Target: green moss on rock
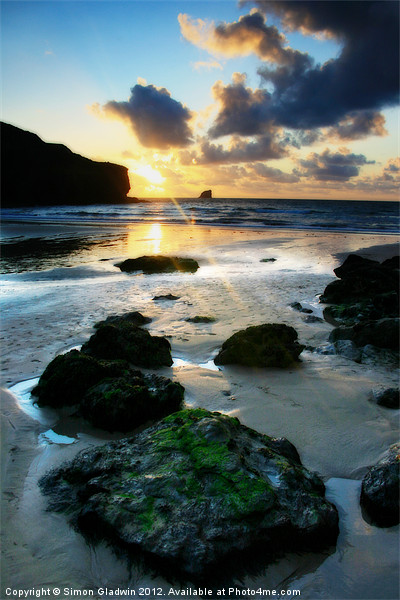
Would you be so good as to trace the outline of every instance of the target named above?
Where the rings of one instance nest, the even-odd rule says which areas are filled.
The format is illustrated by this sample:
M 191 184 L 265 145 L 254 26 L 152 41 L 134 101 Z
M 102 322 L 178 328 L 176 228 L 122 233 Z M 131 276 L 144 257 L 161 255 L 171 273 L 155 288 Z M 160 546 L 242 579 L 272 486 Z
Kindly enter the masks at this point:
M 275 367 L 284 368 L 292 366 L 298 362 L 300 354 L 305 347 L 297 342 L 298 335 L 294 328 L 288 326 L 283 324 L 264 324 L 262 325 L 249 327 L 234 334 L 227 340 L 223 344 L 221 350 L 214 360 L 215 364 L 219 365 L 234 364 L 239 364 L 250 367 Z
M 163 569 L 190 577 L 200 577 L 235 552 L 247 552 L 256 545 L 264 544 L 266 552 L 306 548 L 319 548 L 335 542 L 338 532 L 338 521 L 336 509 L 324 499 L 324 485 L 317 476 L 306 471 L 299 463 L 290 459 L 290 443 L 260 434 L 242 425 L 235 418 L 202 409 L 178 411 L 135 437 L 81 452 L 71 461 L 45 476 L 40 482 L 41 489 L 49 498 L 50 508 L 67 513 L 70 520 L 89 538 L 107 540 L 150 557 Z M 276 451 L 279 445 L 286 449 L 284 456 Z

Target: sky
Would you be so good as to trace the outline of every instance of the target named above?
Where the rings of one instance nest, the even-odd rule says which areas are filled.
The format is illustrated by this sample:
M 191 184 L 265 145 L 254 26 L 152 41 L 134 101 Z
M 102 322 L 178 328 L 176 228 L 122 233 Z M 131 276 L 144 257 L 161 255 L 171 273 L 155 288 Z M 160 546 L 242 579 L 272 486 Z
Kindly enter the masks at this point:
M 129 168 L 132 197 L 197 197 L 204 189 L 212 189 L 214 197 L 234 197 L 399 200 L 400 163 L 399 152 L 399 2 L 388 0 L 253 0 L 174 1 L 168 0 L 113 0 L 69 1 L 1 0 L 1 120 L 38 134 L 44 141 L 62 143 L 73 151 L 95 160 L 119 163 Z M 24 158 L 21 148 L 22 173 Z

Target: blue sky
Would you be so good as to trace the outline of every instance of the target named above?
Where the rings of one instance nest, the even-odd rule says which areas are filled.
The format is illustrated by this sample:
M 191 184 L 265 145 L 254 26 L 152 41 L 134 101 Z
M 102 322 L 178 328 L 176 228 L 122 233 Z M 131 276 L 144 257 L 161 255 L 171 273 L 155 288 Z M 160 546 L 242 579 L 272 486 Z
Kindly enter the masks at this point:
M 202 2 L 140 1 L 60 1 L 46 2 L 2 0 L 1 5 L 2 120 L 34 132 L 47 141 L 64 143 L 76 152 L 97 160 L 106 160 L 128 166 L 131 177 L 131 196 L 197 196 L 203 188 L 212 187 L 215 196 L 291 197 L 396 199 L 398 195 L 398 113 L 396 87 L 398 40 L 390 10 L 397 2 L 286 2 L 248 2 L 240 4 L 230 0 Z

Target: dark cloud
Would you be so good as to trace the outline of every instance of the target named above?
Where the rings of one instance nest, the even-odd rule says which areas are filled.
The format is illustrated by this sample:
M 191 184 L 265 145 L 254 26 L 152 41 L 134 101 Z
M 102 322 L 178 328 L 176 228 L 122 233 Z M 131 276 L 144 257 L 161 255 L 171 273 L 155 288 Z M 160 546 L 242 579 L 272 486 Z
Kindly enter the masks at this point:
M 192 143 L 191 132 L 188 122 L 192 116 L 189 110 L 179 102 L 173 99 L 166 88 L 157 88 L 152 85 L 143 85 L 137 84 L 131 90 L 131 96 L 127 102 L 110 101 L 102 107 L 105 115 L 128 122 L 141 144 L 146 147 L 162 149 L 172 147 L 184 147 Z
M 181 164 L 231 164 L 281 158 L 285 156 L 286 152 L 284 144 L 275 138 L 274 131 L 258 137 L 254 140 L 250 141 L 243 140 L 238 137 L 233 138 L 228 148 L 220 144 L 214 144 L 205 139 L 201 144 L 199 153 L 191 152 L 181 152 L 180 159 Z
M 349 140 L 360 139 L 372 135 L 382 136 L 387 135 L 387 131 L 384 126 L 385 122 L 384 116 L 378 112 L 372 111 L 365 111 L 349 115 L 335 127 L 331 129 L 329 133 L 337 136 L 342 139 Z
M 360 167 L 367 164 L 372 164 L 376 161 L 368 161 L 366 157 L 362 154 L 357 155 L 352 153 L 344 154 L 340 152 L 330 152 L 327 148 L 323 153 L 319 154 L 315 153 L 310 154 L 307 158 L 299 161 L 300 168 L 296 173 L 303 177 L 311 177 L 319 181 L 346 181 L 359 175 Z
M 277 168 L 269 167 L 266 164 L 258 163 L 253 166 L 253 171 L 258 175 L 271 181 L 279 183 L 294 183 L 299 181 L 300 179 L 299 175 L 295 173 L 286 173 L 281 170 Z
M 281 39 L 275 38 L 275 60 L 268 60 L 258 71 L 271 93 L 255 91 L 252 96 L 241 88 L 239 83 L 220 89 L 218 96 L 222 106 L 215 125 L 210 132 L 212 136 L 240 133 L 243 126 L 238 117 L 242 110 L 246 130 L 251 126 L 252 134 L 262 131 L 266 123 L 298 130 L 307 130 L 325 127 L 338 127 L 337 134 L 347 140 L 371 134 L 380 135 L 384 133 L 382 116 L 377 116 L 382 108 L 397 104 L 399 99 L 399 8 L 397 2 L 376 0 L 347 1 L 293 0 L 263 1 L 254 2 L 264 13 L 272 13 L 281 18 L 284 26 L 292 30 L 300 30 L 304 33 L 323 34 L 337 39 L 342 47 L 337 58 L 320 65 L 313 62 L 309 55 L 280 47 Z M 237 24 L 220 26 L 220 31 L 230 32 Z
M 225 86 L 220 82 L 216 83 L 213 88 L 214 97 L 218 100 L 221 108 L 213 126 L 208 133 L 210 137 L 215 138 L 233 133 L 246 136 L 262 133 L 269 126 L 268 117 L 268 109 L 270 98 L 270 94 L 264 90 L 253 90 L 245 86 L 245 77 L 235 73 L 232 84 Z

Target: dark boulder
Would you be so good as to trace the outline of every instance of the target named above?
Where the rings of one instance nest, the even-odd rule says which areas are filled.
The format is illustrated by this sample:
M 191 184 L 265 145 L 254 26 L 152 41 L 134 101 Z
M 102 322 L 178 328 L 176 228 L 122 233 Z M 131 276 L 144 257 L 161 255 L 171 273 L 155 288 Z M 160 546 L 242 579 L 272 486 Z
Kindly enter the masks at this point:
M 80 403 L 84 395 L 88 389 L 102 380 L 109 377 L 119 377 L 128 371 L 130 367 L 125 362 L 100 361 L 77 350 L 71 350 L 70 352 L 58 356 L 50 362 L 41 376 L 37 385 L 31 392 L 36 397 L 38 406 L 51 406 L 57 408 L 63 406 L 72 406 Z
M 211 323 L 215 322 L 216 319 L 213 317 L 197 315 L 198 316 L 192 317 L 190 317 L 185 320 L 188 322 L 197 323 Z
M 206 190 L 202 192 L 201 193 L 199 197 L 200 198 L 205 198 L 209 199 L 212 198 L 212 190 Z
M 262 325 L 249 327 L 234 334 L 223 343 L 221 350 L 214 360 L 216 365 L 237 364 L 253 367 L 278 367 L 282 368 L 289 367 L 297 363 L 304 346 L 297 342 L 298 335 L 294 328 L 288 326 L 283 324 L 264 324 Z
M 289 443 L 273 439 L 241 425 L 237 419 L 200 409 L 177 412 L 134 437 L 83 451 L 71 461 L 44 476 L 40 481 L 41 490 L 48 498 L 50 509 L 66 513 L 68 519 L 91 541 L 105 540 L 133 555 L 146 559 L 162 573 L 200 581 L 215 571 L 237 576 L 237 564 L 231 558 L 237 557 L 241 565 L 251 559 L 251 551 L 255 550 L 267 564 L 283 551 L 316 550 L 335 544 L 338 533 L 338 515 L 336 509 L 324 497 L 324 484 L 317 475 L 306 470 L 292 456 L 295 452 Z
M 176 296 L 170 293 L 169 294 L 161 295 L 157 295 L 153 297 L 153 301 L 163 300 L 170 301 L 175 301 L 181 298 L 179 297 L 181 296 Z
M 199 267 L 198 263 L 193 259 L 189 258 L 171 257 L 155 255 L 157 256 L 144 256 L 133 259 L 127 259 L 124 261 L 115 265 L 120 268 L 122 272 L 132 272 L 141 271 L 146 274 L 181 271 L 182 272 L 196 272 Z
M 396 525 L 400 522 L 399 490 L 400 482 L 400 442 L 391 446 L 380 461 L 367 472 L 362 482 L 360 501 L 364 514 L 368 521 L 380 527 L 390 527 Z
M 104 325 L 112 324 L 117 326 L 127 322 L 135 326 L 139 327 L 146 324 L 151 323 L 152 319 L 143 315 L 139 311 L 135 311 L 120 315 L 113 315 L 109 316 L 104 320 L 96 323 L 94 326 L 96 329 Z
M 115 204 L 131 201 L 127 197 L 130 187 L 127 167 L 104 162 L 96 162 L 74 153 L 64 145 L 43 142 L 37 135 L 6 123 L 1 123 L 1 191 L 2 205 L 6 207 L 19 206 L 71 204 L 82 205 L 97 203 Z M 29 182 L 28 186 L 21 185 L 21 174 L 23 170 L 25 182 Z
M 106 323 L 99 325 L 96 331 L 91 337 L 82 347 L 82 352 L 98 358 L 107 359 L 124 359 L 137 366 L 148 368 L 154 368 L 172 365 L 171 348 L 169 341 L 165 337 L 152 336 L 148 331 L 136 326 L 126 319 Z
M 387 408 L 396 409 L 400 409 L 400 395 L 399 388 L 389 388 L 379 387 L 373 389 L 371 393 L 372 398 L 379 406 L 383 406 Z
M 362 347 L 370 344 L 379 348 L 383 348 L 393 350 L 399 350 L 399 327 L 400 319 L 386 318 L 381 320 L 361 322 L 349 327 L 339 327 L 330 332 L 329 341 L 335 342 L 338 340 L 350 340 L 358 347 Z
M 364 311 L 370 304 L 376 302 L 378 309 L 386 311 L 379 313 L 378 317 L 398 315 L 398 299 L 399 283 L 398 256 L 381 263 L 354 254 L 350 254 L 342 265 L 333 270 L 339 279 L 329 283 L 320 299 L 323 303 L 340 304 L 353 304 L 359 302 Z M 381 295 L 386 296 L 380 302 L 379 298 Z M 393 296 L 388 302 L 387 295 Z M 368 319 L 373 315 L 368 314 Z
M 138 372 L 128 377 L 123 377 L 104 380 L 89 389 L 84 396 L 80 405 L 80 413 L 96 427 L 109 431 L 120 431 L 125 432 L 130 431 L 151 420 L 159 419 L 182 408 L 184 389 L 179 383 L 175 383 L 166 378 L 158 376 L 145 376 Z

